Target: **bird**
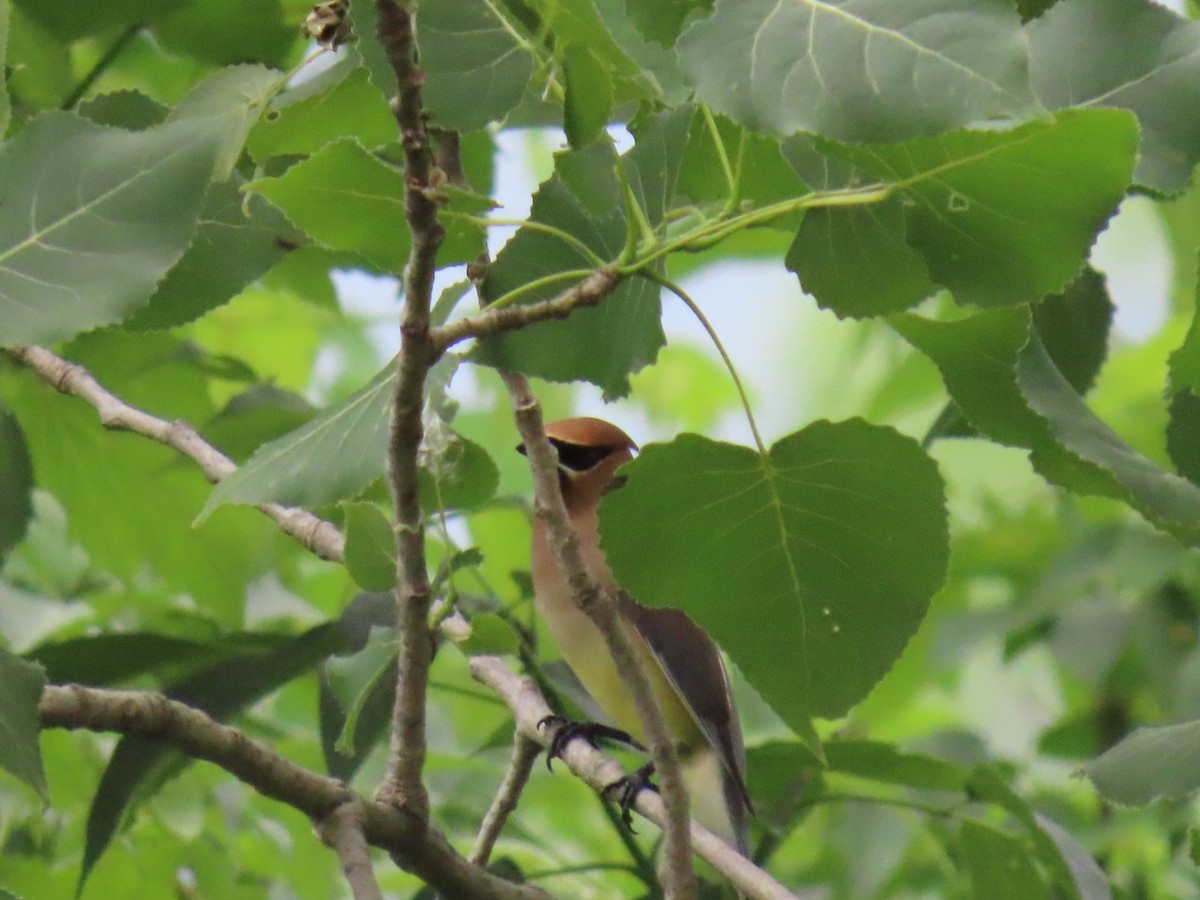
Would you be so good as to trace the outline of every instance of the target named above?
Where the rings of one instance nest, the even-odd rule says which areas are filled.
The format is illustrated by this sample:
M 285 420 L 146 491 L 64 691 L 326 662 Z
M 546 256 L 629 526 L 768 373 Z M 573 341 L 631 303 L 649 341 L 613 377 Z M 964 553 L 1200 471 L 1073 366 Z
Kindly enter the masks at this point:
M 557 451 L 560 487 L 570 520 L 578 534 L 583 557 L 592 578 L 616 597 L 619 621 L 642 663 L 676 749 L 694 818 L 748 857 L 748 820 L 753 811 L 746 785 L 746 759 L 742 733 L 728 674 L 717 646 L 708 634 L 677 608 L 643 606 L 619 587 L 600 547 L 597 510 L 604 496 L 624 483 L 616 471 L 633 457 L 637 444 L 619 427 L 598 418 L 575 417 L 546 424 L 545 433 Z M 536 607 L 569 667 L 597 704 L 621 731 L 586 722 L 572 730 L 560 728 L 547 756 L 548 764 L 574 735 L 630 738 L 635 745 L 646 743 L 646 736 L 632 696 L 623 683 L 600 630 L 578 606 L 553 554 L 545 522 L 539 516 L 533 524 L 531 571 Z M 629 807 L 653 770 L 647 764 L 623 787 L 622 806 L 628 824 Z M 647 537 L 647 552 L 653 552 L 653 540 Z

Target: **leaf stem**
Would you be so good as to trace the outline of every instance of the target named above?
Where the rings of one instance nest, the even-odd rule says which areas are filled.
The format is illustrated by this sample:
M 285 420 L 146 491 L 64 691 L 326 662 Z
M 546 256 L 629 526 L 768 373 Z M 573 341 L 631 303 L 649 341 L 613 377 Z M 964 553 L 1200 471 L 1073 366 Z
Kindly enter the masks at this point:
M 740 165 L 736 173 L 731 163 L 717 124 L 714 116 L 706 104 L 701 104 L 701 110 L 708 130 L 711 137 L 728 186 L 728 195 L 722 215 L 730 215 L 740 205 Z M 739 158 L 743 146 L 739 143 Z
M 559 228 L 535 220 L 482 218 L 466 214 L 443 210 L 441 214 L 443 218 L 457 219 L 486 228 L 494 226 L 514 226 L 558 238 L 576 250 L 593 266 L 597 268 L 604 266 L 606 262 L 581 240 L 575 236 Z
M 488 304 L 487 309 L 489 311 L 505 307 L 514 303 L 521 297 L 549 285 L 564 281 L 590 276 L 594 274 L 594 269 L 575 269 L 551 274 L 525 283 L 519 287 L 502 295 L 494 301 Z
M 623 198 L 628 218 L 627 242 L 622 258 L 626 258 L 625 253 L 632 257 L 640 242 L 645 249 L 651 249 L 658 245 L 658 237 L 634 192 L 623 165 L 619 161 L 615 170 L 621 186 Z
M 639 274 L 648 279 L 659 284 L 677 296 L 688 308 L 699 321 L 712 341 L 731 376 L 737 391 L 758 450 L 763 456 L 767 456 L 767 450 L 758 428 L 746 390 L 733 362 L 714 327 L 698 305 L 679 285 L 651 270 L 643 270 Z

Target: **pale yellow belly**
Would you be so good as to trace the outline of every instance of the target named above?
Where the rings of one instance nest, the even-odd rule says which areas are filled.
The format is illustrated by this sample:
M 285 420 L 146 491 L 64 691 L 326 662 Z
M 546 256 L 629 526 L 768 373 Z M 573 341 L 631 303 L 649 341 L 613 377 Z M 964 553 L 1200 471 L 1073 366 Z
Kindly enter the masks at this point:
M 587 616 L 566 598 L 548 598 L 538 596 L 538 609 L 565 660 L 588 692 L 614 724 L 645 744 L 646 736 L 632 697 L 625 686 L 600 632 Z M 659 663 L 640 636 L 626 623 L 625 631 L 649 678 L 652 692 L 663 711 L 667 726 L 682 756 L 702 748 L 705 742 L 694 720 L 665 676 Z M 565 603 L 555 599 L 567 599 Z

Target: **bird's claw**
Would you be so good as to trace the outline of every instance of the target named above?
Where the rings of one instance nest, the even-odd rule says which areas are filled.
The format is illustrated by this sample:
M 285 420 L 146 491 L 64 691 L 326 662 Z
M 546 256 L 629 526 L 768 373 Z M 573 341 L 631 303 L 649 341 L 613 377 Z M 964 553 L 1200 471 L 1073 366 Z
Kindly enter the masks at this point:
M 599 749 L 598 739 L 602 738 L 627 744 L 640 750 L 644 748 L 626 732 L 612 727 L 592 722 L 575 722 L 558 715 L 549 715 L 538 722 L 538 728 L 551 727 L 556 728 L 548 746 L 546 760 L 547 766 L 552 772 L 552 761 L 561 757 L 568 743 L 575 738 L 583 738 L 592 748 Z
M 658 788 L 650 779 L 655 772 L 653 762 L 644 765 L 634 772 L 623 777 L 604 788 L 603 795 L 607 797 L 614 794 L 620 810 L 622 822 L 633 833 L 637 833 L 632 824 L 632 810 L 639 792 L 643 789 L 647 789 L 658 792 Z

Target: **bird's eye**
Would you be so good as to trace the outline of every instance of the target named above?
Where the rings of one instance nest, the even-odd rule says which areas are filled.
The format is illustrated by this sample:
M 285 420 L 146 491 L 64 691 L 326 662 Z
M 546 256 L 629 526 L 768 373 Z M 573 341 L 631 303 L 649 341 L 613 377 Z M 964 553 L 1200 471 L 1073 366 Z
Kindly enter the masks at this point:
M 558 452 L 560 465 L 569 470 L 578 473 L 585 472 L 593 468 L 613 453 L 613 448 L 605 446 L 588 446 L 570 443 L 565 441 L 551 440 Z

